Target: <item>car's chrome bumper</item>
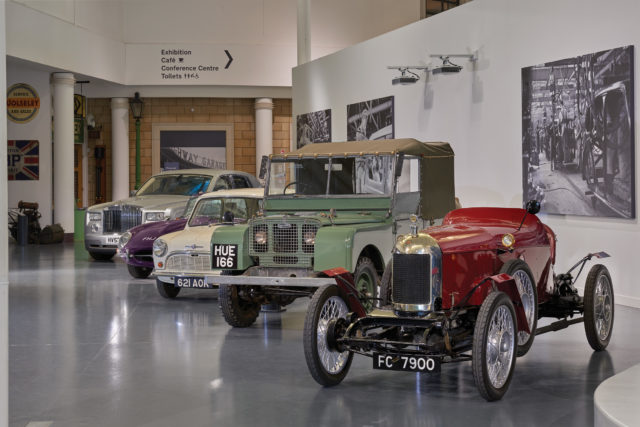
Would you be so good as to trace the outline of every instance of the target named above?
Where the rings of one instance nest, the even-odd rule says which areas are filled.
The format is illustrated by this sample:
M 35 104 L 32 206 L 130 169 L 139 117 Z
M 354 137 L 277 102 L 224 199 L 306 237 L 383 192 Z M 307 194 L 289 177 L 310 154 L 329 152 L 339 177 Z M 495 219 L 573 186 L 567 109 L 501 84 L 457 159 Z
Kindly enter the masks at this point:
M 206 275 L 207 283 L 212 284 L 244 285 L 251 286 L 293 287 L 319 287 L 328 284 L 335 284 L 335 279 L 328 277 L 274 277 L 252 276 L 238 275 L 240 276 L 220 276 Z

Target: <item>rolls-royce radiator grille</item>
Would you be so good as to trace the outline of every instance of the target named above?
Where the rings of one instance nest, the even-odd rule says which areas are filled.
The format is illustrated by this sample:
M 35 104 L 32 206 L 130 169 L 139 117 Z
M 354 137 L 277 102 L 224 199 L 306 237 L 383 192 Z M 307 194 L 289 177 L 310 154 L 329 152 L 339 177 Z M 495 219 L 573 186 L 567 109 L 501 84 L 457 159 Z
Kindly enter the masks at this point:
M 134 206 L 125 205 L 121 206 L 113 206 L 108 208 L 103 211 L 103 229 L 105 233 L 111 233 L 115 232 L 119 233 L 124 232 L 142 223 L 142 212 L 140 208 Z
M 421 305 L 430 303 L 431 291 L 431 256 L 428 254 L 393 254 L 393 286 L 392 299 L 394 303 Z
M 192 272 L 201 272 L 211 270 L 211 258 L 209 254 L 175 254 L 169 256 L 166 261 L 166 269 L 169 271 Z
M 284 222 L 281 218 L 273 219 L 264 219 L 253 222 L 250 228 L 250 255 L 258 257 L 260 266 L 284 266 L 311 267 L 313 262 L 314 244 L 305 243 L 305 236 L 310 237 L 315 235 L 319 227 L 319 223 L 307 219 L 289 218 Z M 256 233 L 262 236 L 266 233 L 266 243 L 257 243 L 255 239 Z

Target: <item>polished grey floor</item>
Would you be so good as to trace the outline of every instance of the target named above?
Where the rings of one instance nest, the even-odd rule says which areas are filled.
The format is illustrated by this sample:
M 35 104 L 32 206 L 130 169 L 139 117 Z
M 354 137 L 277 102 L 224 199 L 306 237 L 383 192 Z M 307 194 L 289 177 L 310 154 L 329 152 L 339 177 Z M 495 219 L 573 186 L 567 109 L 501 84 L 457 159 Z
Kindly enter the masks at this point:
M 316 384 L 308 373 L 302 349 L 302 331 L 307 301 L 299 300 L 282 313 L 262 315 L 252 328 L 234 330 L 225 323 L 217 305 L 217 291 L 185 291 L 174 301 L 162 299 L 155 290 L 154 280 L 131 279 L 122 261 L 92 262 L 80 244 L 19 247 L 10 245 L 10 425 L 23 427 L 30 422 L 52 422 L 52 426 L 368 426 L 584 426 L 593 424 L 593 391 L 605 379 L 640 362 L 640 310 L 617 306 L 613 338 L 607 352 L 592 353 L 581 325 L 538 337 L 528 356 L 518 359 L 513 382 L 504 400 L 487 404 L 476 392 L 469 363 L 445 366 L 440 376 L 374 371 L 368 358 L 356 356 L 350 373 L 340 386 L 324 389 Z

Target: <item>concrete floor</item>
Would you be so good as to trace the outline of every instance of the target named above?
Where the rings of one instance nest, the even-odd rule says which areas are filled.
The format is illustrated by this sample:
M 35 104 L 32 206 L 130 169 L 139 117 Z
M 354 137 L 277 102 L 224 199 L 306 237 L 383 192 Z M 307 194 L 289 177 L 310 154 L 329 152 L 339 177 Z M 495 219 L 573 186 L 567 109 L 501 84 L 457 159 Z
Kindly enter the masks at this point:
M 283 313 L 262 315 L 253 327 L 234 330 L 225 323 L 217 305 L 217 291 L 185 291 L 173 302 L 158 296 L 153 280 L 132 280 L 121 261 L 105 262 L 91 261 L 81 244 L 47 246 L 9 247 L 10 270 L 10 376 L 10 425 L 23 427 L 30 422 L 50 422 L 52 426 L 370 426 L 582 426 L 593 425 L 593 391 L 605 379 L 640 362 L 640 310 L 617 305 L 612 342 L 606 352 L 595 353 L 589 348 L 582 325 L 537 337 L 529 354 L 519 359 L 508 394 L 500 402 L 486 403 L 476 392 L 469 362 L 444 366 L 440 376 L 371 370 L 371 359 L 356 355 L 350 373 L 340 386 L 323 390 L 307 372 L 302 345 L 302 332 L 307 300 L 298 300 Z

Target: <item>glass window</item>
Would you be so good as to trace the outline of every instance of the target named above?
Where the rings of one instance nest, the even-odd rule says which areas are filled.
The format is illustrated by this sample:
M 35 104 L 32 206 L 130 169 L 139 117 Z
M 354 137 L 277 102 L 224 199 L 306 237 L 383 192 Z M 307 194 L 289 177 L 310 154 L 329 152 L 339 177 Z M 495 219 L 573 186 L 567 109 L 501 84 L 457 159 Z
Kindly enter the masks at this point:
M 189 175 L 178 174 L 174 175 L 161 175 L 155 176 L 148 180 L 136 194 L 137 196 L 150 195 L 177 195 L 190 196 L 205 192 L 211 179 L 211 176 L 205 175 Z
M 254 215 L 258 211 L 260 199 L 250 198 L 207 198 L 201 200 L 196 206 L 189 220 L 189 226 L 192 227 L 221 223 L 224 212 L 231 212 L 234 217 L 234 223 L 244 223 Z
M 228 176 L 224 175 L 219 177 L 214 186 L 213 191 L 224 190 L 233 188 L 230 180 Z
M 233 188 L 251 188 L 252 186 L 249 181 L 245 176 L 237 175 L 232 175 L 231 177 L 233 181 Z

